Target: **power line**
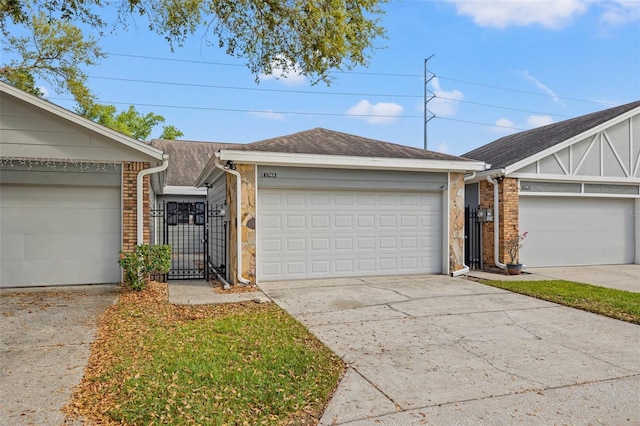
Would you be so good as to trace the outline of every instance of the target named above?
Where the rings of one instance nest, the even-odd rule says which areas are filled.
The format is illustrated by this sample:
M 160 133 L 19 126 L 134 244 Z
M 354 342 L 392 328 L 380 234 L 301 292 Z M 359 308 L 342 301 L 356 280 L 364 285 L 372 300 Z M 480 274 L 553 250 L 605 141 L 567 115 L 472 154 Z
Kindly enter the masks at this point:
M 298 94 L 317 95 L 382 97 L 421 98 L 420 95 L 381 93 L 336 92 L 286 89 L 273 89 L 261 87 L 247 87 L 188 83 L 98 76 L 89 76 L 89 78 L 107 80 L 186 87 L 210 88 L 215 89 Z M 349 117 L 372 118 L 422 118 L 417 115 L 386 115 L 364 114 L 332 113 L 293 111 L 281 111 L 223 108 L 138 103 L 135 105 L 147 107 L 232 112 L 260 114 Z M 470 101 L 435 95 L 436 99 L 490 108 L 567 118 L 568 116 Z M 538 96 L 584 102 L 600 103 L 581 99 L 560 97 L 544 94 L 451 78 L 438 76 L 438 78 L 455 82 Z M 212 62 L 170 58 L 116 53 L 108 53 L 113 56 L 187 63 L 193 63 L 220 66 L 244 67 L 244 65 L 220 62 Z M 516 130 L 527 130 L 522 128 L 437 116 L 433 117 L 449 121 Z M 421 77 L 417 74 L 381 73 L 367 72 L 339 71 L 340 73 L 389 77 Z M 108 104 L 121 105 L 131 105 L 131 103 L 121 102 L 107 102 Z
M 246 68 L 246 65 L 219 62 L 201 61 L 191 60 L 160 57 L 137 55 L 125 54 L 110 52 L 105 53 L 109 56 L 119 56 L 124 57 L 144 59 L 165 61 L 178 62 L 193 63 L 207 65 L 238 67 Z M 393 77 L 421 77 L 416 74 L 392 73 L 379 73 L 369 72 L 349 71 L 335 70 L 336 73 L 346 74 L 365 75 Z
M 536 114 L 541 114 L 558 117 L 565 118 L 571 118 L 571 116 L 535 111 L 530 110 L 507 107 L 475 102 L 462 100 L 458 100 L 454 98 L 449 98 L 441 96 L 435 95 L 435 99 L 444 99 L 468 104 L 480 106 L 506 110 Z
M 106 80 L 123 81 L 139 83 L 144 83 L 190 87 L 195 87 L 219 89 L 250 91 L 287 93 L 302 94 L 327 95 L 352 96 L 391 97 L 412 98 L 420 98 L 420 95 L 393 94 L 373 93 L 339 92 L 316 91 L 306 90 L 276 89 L 253 87 L 228 86 L 220 85 L 216 85 L 189 83 L 132 79 L 111 77 L 95 76 L 88 76 L 89 78 Z
M 558 96 L 511 88 L 459 79 L 433 74 L 438 78 L 444 80 L 494 89 L 542 97 L 595 104 L 601 105 L 612 106 L 609 103 L 577 98 Z M 245 67 L 245 65 L 220 62 L 201 61 L 150 56 L 125 54 L 113 52 L 107 52 L 107 55 L 134 58 L 175 62 L 194 63 L 208 65 L 239 67 Z M 395 73 L 385 73 L 358 71 L 334 71 L 337 73 L 343 74 L 364 75 L 388 77 L 422 78 L 423 76 L 419 74 Z
M 126 54 L 110 52 L 105 52 L 109 56 L 116 56 L 141 59 L 158 60 L 164 61 L 175 62 L 193 63 L 200 64 L 221 66 L 240 67 L 245 67 L 245 65 L 219 62 L 200 61 L 183 59 L 170 58 L 139 55 Z
M 444 80 L 473 85 L 506 91 L 514 92 L 543 97 L 549 97 L 555 99 L 566 100 L 589 103 L 612 106 L 612 105 L 604 102 L 602 102 L 582 99 L 566 97 L 558 96 L 516 89 L 508 88 L 492 85 L 481 83 L 471 82 L 469 81 L 438 76 L 438 78 Z
M 437 116 L 433 118 L 449 121 L 459 122 L 463 123 L 479 125 L 491 127 L 502 128 L 521 131 L 527 130 L 527 129 L 510 126 L 496 124 L 492 124 L 472 121 L 466 120 L 457 119 L 448 117 L 439 117 Z
M 323 116 L 338 116 L 345 117 L 368 118 L 420 118 L 423 116 L 415 115 L 396 115 L 374 114 L 361 114 L 339 113 L 308 112 L 294 111 L 284 111 L 262 110 L 242 109 L 207 107 L 172 105 L 119 102 L 101 100 L 101 103 L 112 105 L 132 105 L 159 108 L 184 109 L 191 110 L 219 111 L 224 112 L 236 112 L 271 115 L 275 114 L 290 115 Z M 47 99 L 54 99 L 68 101 L 73 101 L 73 99 L 65 98 L 51 97 Z
M 391 115 L 369 114 L 330 113 L 316 112 L 286 111 L 260 110 L 207 107 L 201 107 L 157 104 L 135 103 L 136 106 L 140 106 L 156 108 L 181 109 L 227 112 L 245 113 L 265 115 L 274 115 L 278 114 L 283 115 L 320 116 L 348 117 L 355 118 L 396 118 L 401 119 L 408 118 L 412 119 L 423 118 L 423 115 Z M 448 117 L 444 117 L 434 116 L 435 119 L 485 126 L 489 127 L 502 128 L 521 131 L 526 129 L 510 126 L 478 122 L 467 120 L 456 119 Z M 113 105 L 132 105 L 132 103 L 126 102 L 121 102 L 107 101 L 101 100 L 102 103 Z M 50 97 L 47 99 L 54 100 L 73 101 L 73 99 L 68 98 Z
M 390 93 L 369 93 L 347 92 L 335 92 L 285 89 L 276 89 L 253 87 L 230 86 L 189 83 L 160 81 L 98 76 L 88 76 L 89 78 L 106 80 L 165 85 L 173 86 L 192 87 L 231 90 L 284 93 L 299 94 L 342 96 L 377 97 L 416 98 L 423 98 L 419 95 L 396 94 Z M 564 118 L 572 118 L 569 116 L 516 108 L 462 100 L 439 95 L 435 95 L 434 98 L 450 101 L 479 106 L 505 110 L 547 115 Z

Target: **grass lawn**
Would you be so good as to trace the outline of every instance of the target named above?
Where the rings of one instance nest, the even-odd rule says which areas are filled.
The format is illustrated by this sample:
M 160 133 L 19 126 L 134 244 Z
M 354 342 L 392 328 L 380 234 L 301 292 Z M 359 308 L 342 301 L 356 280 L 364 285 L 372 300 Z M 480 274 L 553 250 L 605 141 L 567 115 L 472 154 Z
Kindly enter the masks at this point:
M 142 292 L 123 291 L 117 303 L 101 317 L 96 341 L 93 346 L 84 379 L 65 410 L 69 417 L 82 416 L 88 424 L 185 425 L 238 425 L 285 424 L 302 425 L 315 424 L 344 372 L 344 364 L 300 324 L 273 303 L 249 303 L 212 306 L 176 306 L 169 304 L 166 284 L 152 283 Z
M 636 324 L 640 324 L 640 293 L 636 293 L 573 282 L 558 280 L 536 281 L 497 281 L 482 280 L 483 283 L 489 285 L 575 308 L 603 315 Z

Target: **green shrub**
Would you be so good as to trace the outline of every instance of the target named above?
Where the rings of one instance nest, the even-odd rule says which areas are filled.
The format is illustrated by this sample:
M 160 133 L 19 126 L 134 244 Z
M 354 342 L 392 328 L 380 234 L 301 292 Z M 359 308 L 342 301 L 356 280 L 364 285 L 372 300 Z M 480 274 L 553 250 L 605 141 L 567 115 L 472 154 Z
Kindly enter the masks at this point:
M 171 246 L 167 245 L 155 245 L 144 244 L 136 246 L 135 252 L 120 252 L 120 257 L 118 264 L 123 268 L 125 275 L 125 282 L 134 290 L 141 290 L 143 289 L 151 274 L 163 274 L 169 271 L 171 264 Z

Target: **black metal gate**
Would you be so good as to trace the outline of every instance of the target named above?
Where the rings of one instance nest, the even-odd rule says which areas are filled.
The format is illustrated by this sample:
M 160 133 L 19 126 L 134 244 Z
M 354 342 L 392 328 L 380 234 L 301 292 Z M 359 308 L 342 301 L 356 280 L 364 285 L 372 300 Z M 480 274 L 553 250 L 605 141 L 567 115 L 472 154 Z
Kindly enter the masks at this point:
M 472 208 L 466 205 L 465 210 L 465 264 L 472 269 L 482 269 L 482 242 L 481 221 L 479 220 L 478 213 L 479 208 Z
M 226 210 L 225 205 L 212 205 L 205 202 L 195 201 L 166 201 L 151 210 L 151 243 L 171 245 L 172 249 L 171 268 L 166 278 L 170 280 L 208 280 L 217 273 L 225 277 L 227 253 L 227 230 L 225 214 Z

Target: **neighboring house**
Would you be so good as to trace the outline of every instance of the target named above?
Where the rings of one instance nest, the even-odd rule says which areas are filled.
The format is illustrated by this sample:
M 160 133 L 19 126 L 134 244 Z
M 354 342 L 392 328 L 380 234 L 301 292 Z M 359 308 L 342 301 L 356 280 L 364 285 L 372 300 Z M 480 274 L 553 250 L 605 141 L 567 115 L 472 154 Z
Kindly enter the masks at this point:
M 211 158 L 196 182 L 196 186 L 208 188 L 208 200 L 215 203 L 228 202 L 230 223 L 229 280 L 235 283 L 334 277 L 431 273 L 444 274 L 464 271 L 464 173 L 485 170 L 484 162 L 368 139 L 353 135 L 318 128 L 249 144 L 224 147 Z
M 479 173 L 467 185 L 467 205 L 494 208 L 495 199 L 499 207 L 494 215 L 498 217 L 497 239 L 500 249 L 495 250 L 494 222 L 486 223 L 483 228 L 483 259 L 486 267 L 508 262 L 502 241 L 518 233 L 528 232 L 521 254 L 521 262 L 529 267 L 640 263 L 640 101 L 638 101 L 501 138 L 467 153 L 462 156 L 491 164 L 491 170 Z M 494 196 L 494 185 L 486 179 L 496 182 Z
M 149 174 L 166 167 L 167 159 L 160 150 L 97 124 L 45 100 L 0 82 L 0 287 L 19 287 L 111 283 L 121 281 L 121 270 L 117 263 L 120 250 L 132 251 L 137 243 L 148 242 L 149 236 L 147 221 L 149 210 Z
M 171 270 L 169 274 L 169 279 L 200 279 L 208 277 L 205 267 L 205 257 L 213 258 L 205 253 L 206 243 L 209 238 L 216 242 L 225 238 L 216 234 L 212 224 L 206 225 L 209 219 L 208 206 L 205 207 L 207 188 L 196 188 L 194 184 L 201 171 L 215 152 L 232 144 L 224 143 L 153 139 L 151 145 L 169 155 L 171 160 L 165 172 L 151 176 L 152 192 L 151 243 L 171 245 L 173 254 Z M 226 263 L 226 255 L 220 255 L 215 266 Z M 210 232 L 205 234 L 207 227 Z
M 199 201 L 204 201 L 207 193 L 206 188 L 196 188 L 194 184 L 200 173 L 214 153 L 224 148 L 235 145 L 227 143 L 153 139 L 149 144 L 168 155 L 171 159 L 164 175 L 164 179 L 161 186 L 160 181 L 163 177 L 159 174 L 151 177 L 152 183 L 155 190 L 152 195 L 153 200 L 158 203 L 165 201 L 184 201 L 188 200 Z

